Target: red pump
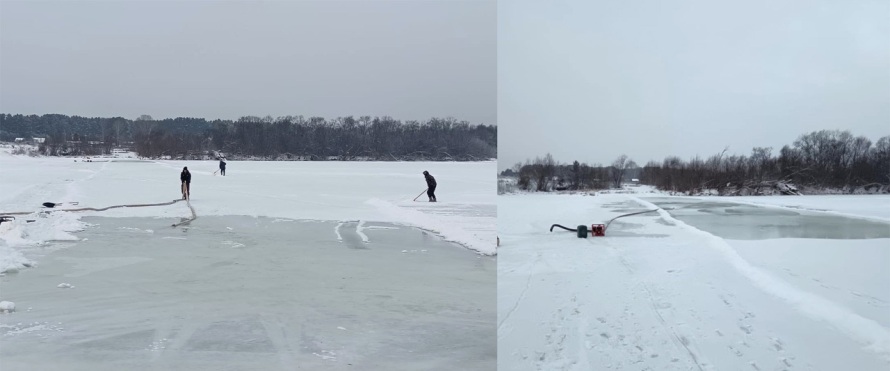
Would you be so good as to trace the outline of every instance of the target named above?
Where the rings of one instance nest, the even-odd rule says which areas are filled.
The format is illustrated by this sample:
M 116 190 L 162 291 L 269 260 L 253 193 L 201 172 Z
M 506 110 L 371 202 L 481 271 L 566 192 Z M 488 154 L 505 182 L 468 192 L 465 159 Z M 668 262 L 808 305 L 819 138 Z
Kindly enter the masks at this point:
M 592 224 L 590 230 L 590 234 L 595 237 L 604 237 L 605 235 L 605 229 L 606 229 L 604 224 Z
M 554 224 L 549 228 L 552 233 L 554 226 L 569 231 L 576 232 L 578 238 L 587 238 L 588 234 L 594 237 L 604 237 L 606 230 L 611 223 L 613 221 L 619 218 L 657 211 L 659 209 L 652 209 L 654 210 L 649 210 L 632 213 L 618 216 L 610 220 L 605 224 L 592 224 L 589 229 L 586 225 L 580 225 L 575 229 L 569 228 L 558 224 Z

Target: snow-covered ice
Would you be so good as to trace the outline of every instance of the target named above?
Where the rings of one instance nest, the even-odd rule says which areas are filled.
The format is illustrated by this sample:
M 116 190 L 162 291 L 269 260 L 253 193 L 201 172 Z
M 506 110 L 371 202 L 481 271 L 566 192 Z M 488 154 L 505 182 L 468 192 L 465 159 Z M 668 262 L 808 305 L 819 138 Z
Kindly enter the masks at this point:
M 0 227 L 0 275 L 3 297 L 29 309 L 0 318 L 0 356 L 4 367 L 52 368 L 64 363 L 69 369 L 218 369 L 246 367 L 266 369 L 390 369 L 394 366 L 413 368 L 491 369 L 495 363 L 495 257 L 496 196 L 494 190 L 495 162 L 474 163 L 286 162 L 230 161 L 226 177 L 212 175 L 217 162 L 137 161 L 75 162 L 71 159 L 12 156 L 0 150 L 0 214 L 26 212 Z M 437 177 L 439 204 L 411 201 L 424 188 L 423 169 Z M 44 201 L 61 203 L 55 209 L 100 208 L 116 205 L 170 203 L 164 206 L 114 208 L 104 211 L 63 212 L 39 207 Z M 178 173 L 187 165 L 193 174 L 191 202 L 179 201 Z M 192 221 L 172 229 L 170 224 Z
M 830 369 L 881 370 L 890 367 L 890 259 L 890 223 L 876 223 L 852 232 L 842 230 L 847 222 L 838 223 L 835 231 L 822 238 L 800 237 L 778 238 L 773 229 L 789 224 L 798 225 L 809 220 L 839 220 L 840 214 L 864 211 L 858 220 L 873 223 L 890 214 L 869 213 L 871 204 L 888 202 L 888 196 L 853 197 L 845 204 L 809 204 L 806 209 L 836 210 L 829 214 L 789 207 L 764 209 L 732 203 L 736 197 L 700 198 L 612 194 L 595 196 L 519 194 L 498 197 L 500 248 L 498 262 L 498 368 L 518 370 L 547 369 L 643 369 L 662 370 L 711 369 L 715 370 Z M 555 223 L 571 226 L 604 222 L 615 216 L 672 202 L 657 214 L 647 214 L 615 220 L 604 237 L 578 239 L 573 232 L 547 229 Z M 743 222 L 750 212 L 770 221 L 758 236 L 759 225 Z M 798 198 L 758 197 L 759 202 L 779 204 Z
M 102 159 L 95 162 L 75 162 L 68 158 L 55 158 L 16 156 L 0 150 L 0 167 L 5 175 L 0 180 L 0 213 L 35 212 L 29 215 L 17 215 L 14 222 L 0 224 L 0 271 L 23 268 L 35 263 L 33 247 L 48 241 L 73 241 L 78 239 L 71 233 L 84 229 L 81 216 L 130 217 L 164 217 L 189 218 L 191 210 L 182 202 L 167 206 L 117 208 L 99 212 L 91 211 L 39 214 L 43 202 L 61 202 L 57 209 L 98 208 L 119 205 L 163 203 L 177 199 L 179 195 L 178 175 L 183 167 L 188 166 L 193 176 L 191 204 L 198 216 L 221 215 L 267 216 L 280 218 L 353 221 L 361 220 L 403 223 L 432 231 L 451 241 L 484 254 L 495 254 L 496 210 L 493 174 L 496 170 L 496 162 L 458 163 L 402 162 L 267 162 L 231 161 L 226 176 L 212 175 L 217 166 L 215 161 L 134 161 L 106 162 L 114 159 Z M 423 170 L 429 170 L 438 180 L 439 203 L 411 201 L 419 190 L 425 189 Z M 133 233 L 153 233 L 152 228 L 134 228 Z

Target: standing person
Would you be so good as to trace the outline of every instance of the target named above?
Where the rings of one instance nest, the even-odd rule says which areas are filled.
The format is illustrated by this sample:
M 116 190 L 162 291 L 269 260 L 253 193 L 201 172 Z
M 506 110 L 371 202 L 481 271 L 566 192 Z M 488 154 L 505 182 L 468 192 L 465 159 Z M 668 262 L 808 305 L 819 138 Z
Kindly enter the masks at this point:
M 427 194 L 429 198 L 429 202 L 438 202 L 434 193 L 437 185 L 435 178 L 431 175 L 430 175 L 428 171 L 424 171 L 423 174 L 427 183 L 428 187 Z
M 222 176 L 225 176 L 226 163 L 224 159 L 222 158 L 220 158 L 220 164 L 219 162 L 220 172 Z
M 182 193 L 183 195 L 183 200 L 186 200 L 190 198 L 190 187 L 191 175 L 187 168 L 188 167 L 184 167 L 182 171 L 180 176 Z

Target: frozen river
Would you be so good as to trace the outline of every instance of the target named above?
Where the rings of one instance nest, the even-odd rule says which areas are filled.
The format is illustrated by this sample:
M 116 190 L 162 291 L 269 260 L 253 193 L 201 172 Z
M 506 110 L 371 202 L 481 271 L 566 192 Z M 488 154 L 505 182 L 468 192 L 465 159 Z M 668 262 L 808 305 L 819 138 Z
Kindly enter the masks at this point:
M 861 239 L 890 238 L 890 223 L 885 223 L 863 219 L 810 211 L 763 207 L 737 203 L 674 197 L 656 198 L 641 198 L 666 210 L 675 218 L 697 228 L 726 239 L 743 240 L 758 240 L 782 238 L 846 239 Z
M 15 298 L 17 313 L 0 316 L 0 369 L 7 370 L 46 369 L 88 370 L 305 369 L 349 370 L 432 369 L 491 370 L 496 365 L 496 258 L 477 254 L 419 229 L 384 223 L 320 221 L 237 216 L 206 216 L 183 228 L 172 228 L 173 218 L 84 218 L 93 226 L 76 235 L 84 240 L 41 257 L 39 267 L 0 277 L 3 298 Z M 70 284 L 74 288 L 60 288 L 59 284 Z

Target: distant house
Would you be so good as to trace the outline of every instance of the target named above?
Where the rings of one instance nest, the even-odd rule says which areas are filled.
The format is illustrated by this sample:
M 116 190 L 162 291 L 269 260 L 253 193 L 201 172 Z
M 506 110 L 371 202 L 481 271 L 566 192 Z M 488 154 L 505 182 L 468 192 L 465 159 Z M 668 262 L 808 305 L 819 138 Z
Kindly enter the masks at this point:
M 640 184 L 639 179 L 635 178 L 634 178 L 632 179 L 631 180 L 631 185 L 636 186 Z
M 45 138 L 33 138 L 33 141 L 38 144 L 41 144 L 45 142 Z
M 15 138 L 15 143 L 20 143 L 24 142 L 24 138 Z

